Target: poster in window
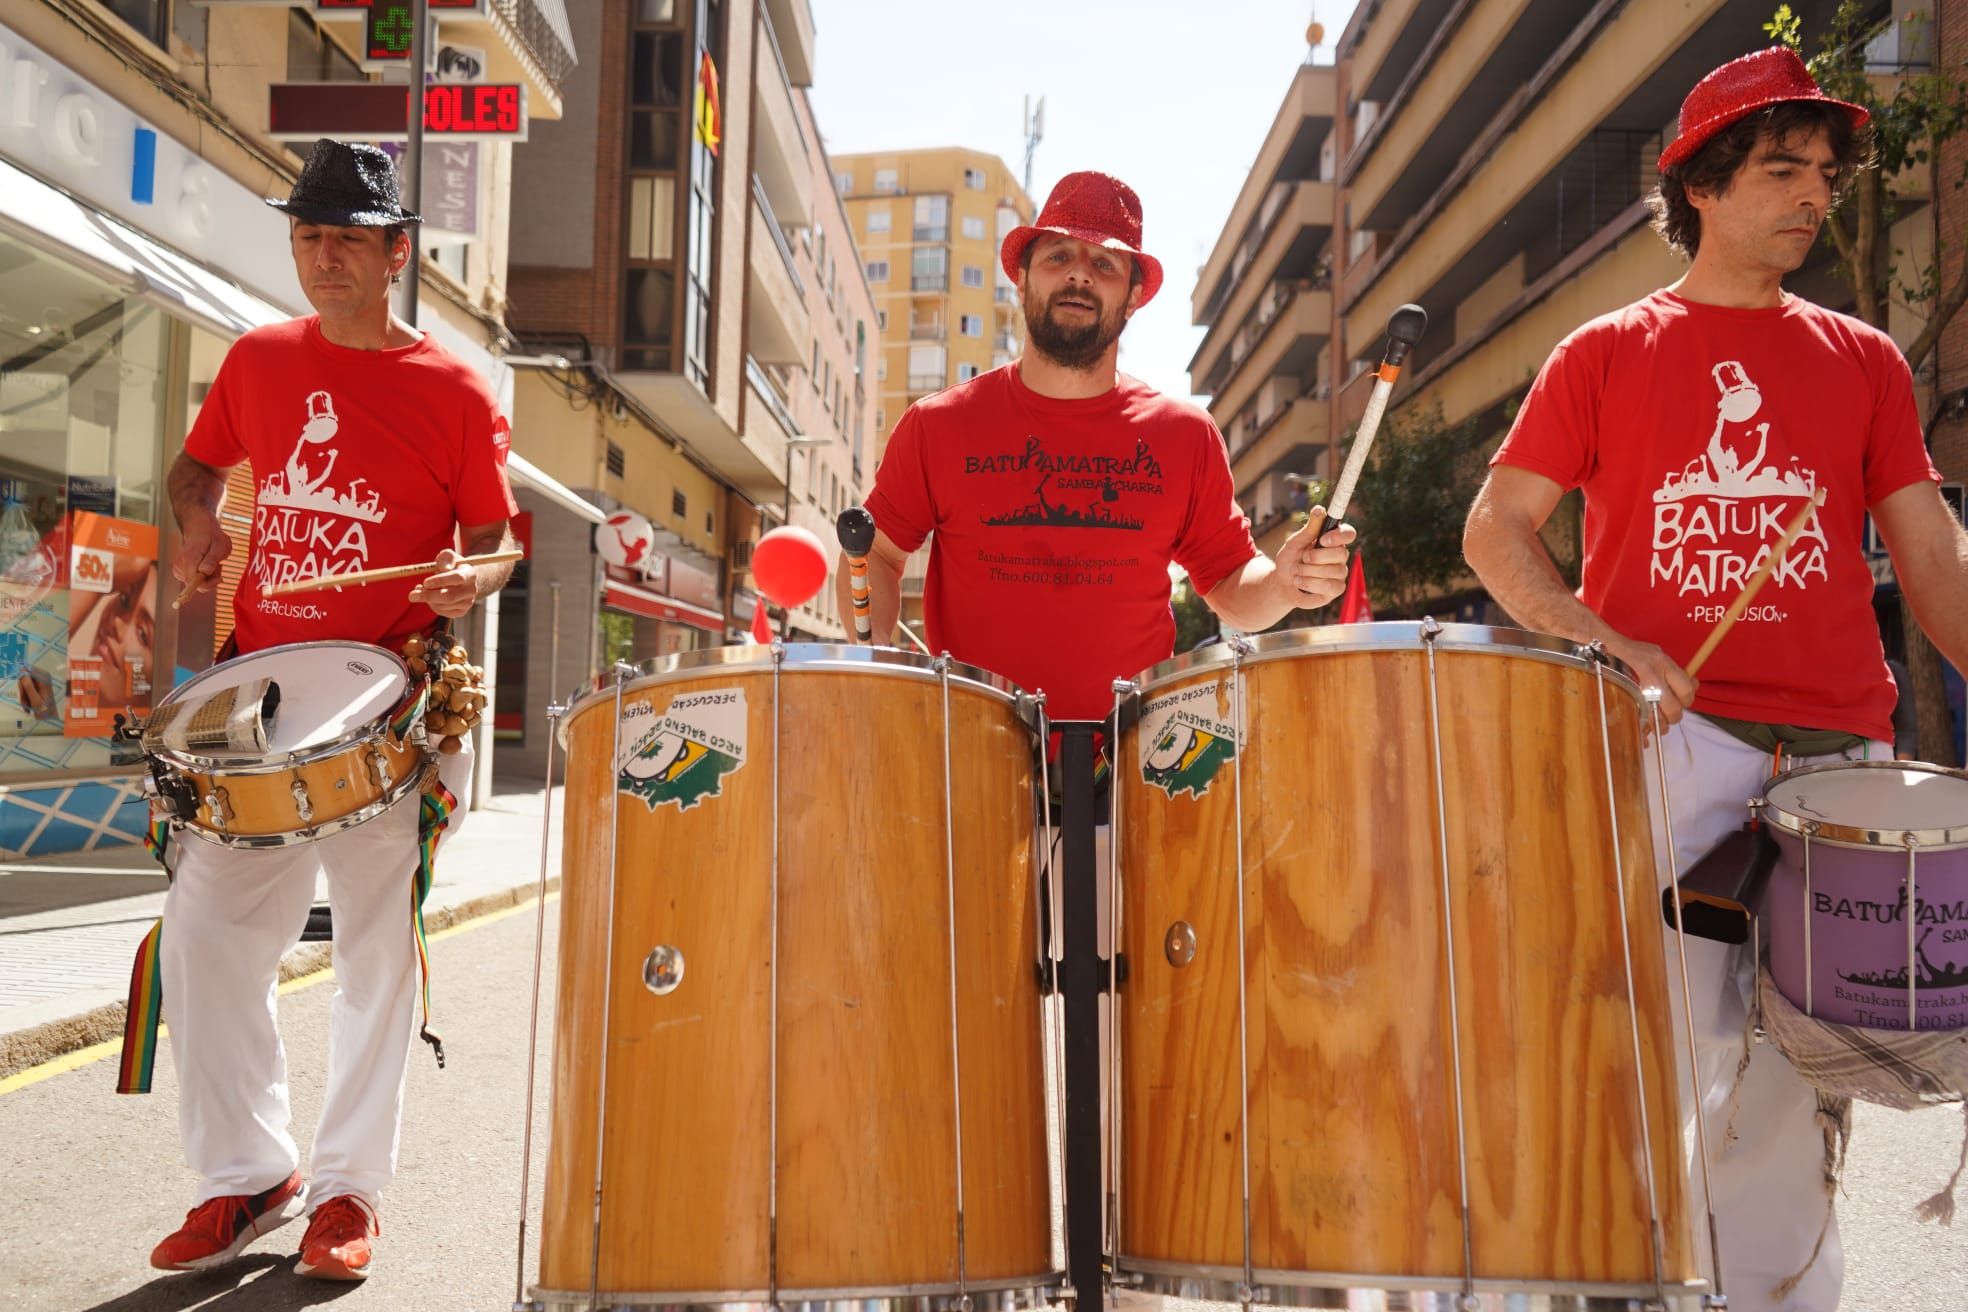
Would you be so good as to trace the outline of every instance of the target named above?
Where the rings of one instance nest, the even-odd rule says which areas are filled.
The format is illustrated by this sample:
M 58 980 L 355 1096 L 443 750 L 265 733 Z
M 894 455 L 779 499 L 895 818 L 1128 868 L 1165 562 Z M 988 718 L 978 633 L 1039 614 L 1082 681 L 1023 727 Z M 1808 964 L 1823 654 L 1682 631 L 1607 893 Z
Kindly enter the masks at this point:
M 149 525 L 86 512 L 75 514 L 70 539 L 67 737 L 101 737 L 113 732 L 117 716 L 142 717 L 150 710 L 155 664 L 155 631 L 157 530 Z

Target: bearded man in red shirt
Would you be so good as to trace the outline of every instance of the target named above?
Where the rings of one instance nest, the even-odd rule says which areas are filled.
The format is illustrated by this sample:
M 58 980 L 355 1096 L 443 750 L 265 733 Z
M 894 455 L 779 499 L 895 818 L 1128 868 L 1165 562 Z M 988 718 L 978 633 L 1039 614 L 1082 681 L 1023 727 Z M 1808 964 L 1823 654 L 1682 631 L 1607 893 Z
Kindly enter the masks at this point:
M 1079 171 L 1058 182 L 1034 225 L 1013 229 L 1001 243 L 1001 266 L 1018 287 L 1029 332 L 1021 358 L 911 405 L 894 428 L 866 504 L 878 527 L 867 569 L 873 633 L 886 642 L 898 616 L 906 555 L 931 541 L 924 600 L 929 646 L 1048 695 L 1048 713 L 1056 720 L 1100 720 L 1111 710 L 1113 679 L 1133 676 L 1172 654 L 1174 632 L 1168 566 L 1181 565 L 1198 594 L 1228 626 L 1263 631 L 1294 609 L 1324 606 L 1344 589 L 1350 527 L 1322 535 L 1323 511 L 1285 542 L 1275 562 L 1257 549 L 1235 497 L 1224 439 L 1207 413 L 1117 371 L 1118 341 L 1129 319 L 1162 287 L 1162 266 L 1141 249 L 1142 208 L 1132 188 L 1105 174 Z M 845 560 L 837 576 L 842 615 L 852 613 Z
M 401 207 L 392 161 L 378 147 L 317 141 L 288 200 L 267 202 L 286 213 L 297 278 L 316 315 L 254 330 L 231 347 L 168 479 L 182 541 L 173 572 L 189 591 L 210 587 L 234 545 L 219 517 L 228 468 L 249 461 L 258 492 L 246 563 L 233 604 L 238 652 L 337 638 L 398 650 L 406 638 L 463 615 L 506 582 L 513 566 L 464 564 L 463 556 L 508 548 L 515 505 L 504 473 L 509 428 L 484 380 L 390 310 L 390 290 L 410 261 L 413 215 Z M 305 1211 L 312 1213 L 296 1269 L 303 1275 L 351 1281 L 368 1275 L 381 1193 L 393 1174 L 417 992 L 418 946 L 407 908 L 418 858 L 418 806 L 414 797 L 359 825 L 304 844 L 248 851 L 189 839 L 179 849 L 160 939 L 164 1014 L 178 1068 L 182 1148 L 201 1185 L 183 1226 L 155 1247 L 153 1266 L 199 1271 L 231 1261 L 253 1240 Z M 312 1149 L 312 1190 L 299 1173 L 273 990 L 281 957 L 301 934 L 319 877 L 330 887 L 337 980 L 325 1097 Z M 277 595 L 280 583 L 436 559 L 440 568 L 414 586 L 382 584 Z M 462 797 L 473 755 L 466 749 L 441 758 L 440 781 Z
M 1862 536 L 1870 513 L 1925 630 L 1956 665 L 1968 665 L 1968 538 L 1942 502 L 1922 434 L 1906 362 L 1886 334 L 1783 291 L 1782 278 L 1803 264 L 1831 205 L 1869 155 L 1864 109 L 1825 98 L 1795 53 L 1777 47 L 1737 59 L 1703 78 L 1683 104 L 1678 137 L 1661 156 L 1655 228 L 1692 263 L 1677 283 L 1587 324 L 1558 344 L 1533 386 L 1467 519 L 1465 554 L 1491 595 L 1522 625 L 1584 642 L 1598 641 L 1661 694 L 1677 873 L 1742 824 L 1773 766 L 1857 757 L 1890 761 L 1895 688 L 1884 661 Z M 1815 1090 L 1769 1045 L 1754 1046 L 1739 1077 L 1756 965 L 1744 950 L 1690 937 L 1686 942 L 1723 1273 L 1731 1308 L 1826 1311 L 1838 1303 L 1843 1259 L 1824 1184 L 1828 1135 Z M 1818 495 L 1823 503 L 1696 682 L 1683 667 L 1802 506 Z M 1537 533 L 1563 494 L 1576 486 L 1585 494 L 1585 561 L 1578 595 L 1565 588 Z

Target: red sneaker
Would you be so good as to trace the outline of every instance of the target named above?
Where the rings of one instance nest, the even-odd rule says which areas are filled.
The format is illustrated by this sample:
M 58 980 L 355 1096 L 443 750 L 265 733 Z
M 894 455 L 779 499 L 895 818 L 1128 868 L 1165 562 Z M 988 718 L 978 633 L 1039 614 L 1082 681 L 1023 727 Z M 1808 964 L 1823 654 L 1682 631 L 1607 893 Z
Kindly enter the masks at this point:
M 306 1205 L 306 1185 L 297 1171 L 278 1184 L 258 1194 L 217 1197 L 190 1209 L 181 1228 L 158 1244 L 151 1256 L 151 1266 L 165 1270 L 188 1271 L 206 1270 L 233 1260 L 254 1239 L 266 1234 L 302 1213 Z
M 366 1203 L 355 1195 L 339 1195 L 320 1205 L 314 1212 L 301 1245 L 297 1274 L 331 1280 L 358 1281 L 367 1277 L 372 1257 L 371 1237 L 381 1234 L 379 1223 Z

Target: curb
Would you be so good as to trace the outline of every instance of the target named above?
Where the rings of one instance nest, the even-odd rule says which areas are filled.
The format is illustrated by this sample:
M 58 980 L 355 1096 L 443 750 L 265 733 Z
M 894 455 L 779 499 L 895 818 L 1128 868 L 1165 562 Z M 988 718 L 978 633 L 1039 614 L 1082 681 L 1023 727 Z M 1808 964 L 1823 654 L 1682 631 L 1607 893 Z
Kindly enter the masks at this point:
M 106 1042 L 121 1042 L 128 1003 L 115 1001 L 74 1016 L 47 1021 L 0 1037 L 0 1080 L 87 1047 Z M 424 920 L 427 935 L 454 928 L 495 912 L 534 902 L 538 881 L 531 882 L 468 899 L 454 905 L 430 909 Z M 326 943 L 295 944 L 282 958 L 278 980 L 281 984 L 326 969 L 332 964 L 331 945 Z M 556 874 L 546 881 L 549 894 L 560 889 L 561 879 Z

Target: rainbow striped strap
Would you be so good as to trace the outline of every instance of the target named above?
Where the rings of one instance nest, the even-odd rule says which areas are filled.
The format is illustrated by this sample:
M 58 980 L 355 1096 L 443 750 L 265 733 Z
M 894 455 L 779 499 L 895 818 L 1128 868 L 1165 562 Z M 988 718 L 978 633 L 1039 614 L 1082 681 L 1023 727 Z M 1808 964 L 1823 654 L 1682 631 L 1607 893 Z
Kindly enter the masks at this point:
M 432 1047 L 439 1069 L 444 1068 L 445 1060 L 442 1039 L 430 1028 L 430 968 L 427 938 L 422 907 L 434 880 L 434 859 L 438 840 L 457 804 L 457 798 L 440 782 L 433 781 L 431 790 L 420 795 L 419 858 L 414 874 L 412 892 L 412 916 L 420 966 L 423 1020 L 419 1036 Z
M 151 1091 L 158 1041 L 162 999 L 162 982 L 159 957 L 163 921 L 160 917 L 139 946 L 133 966 L 116 1091 L 120 1094 L 145 1094 Z

